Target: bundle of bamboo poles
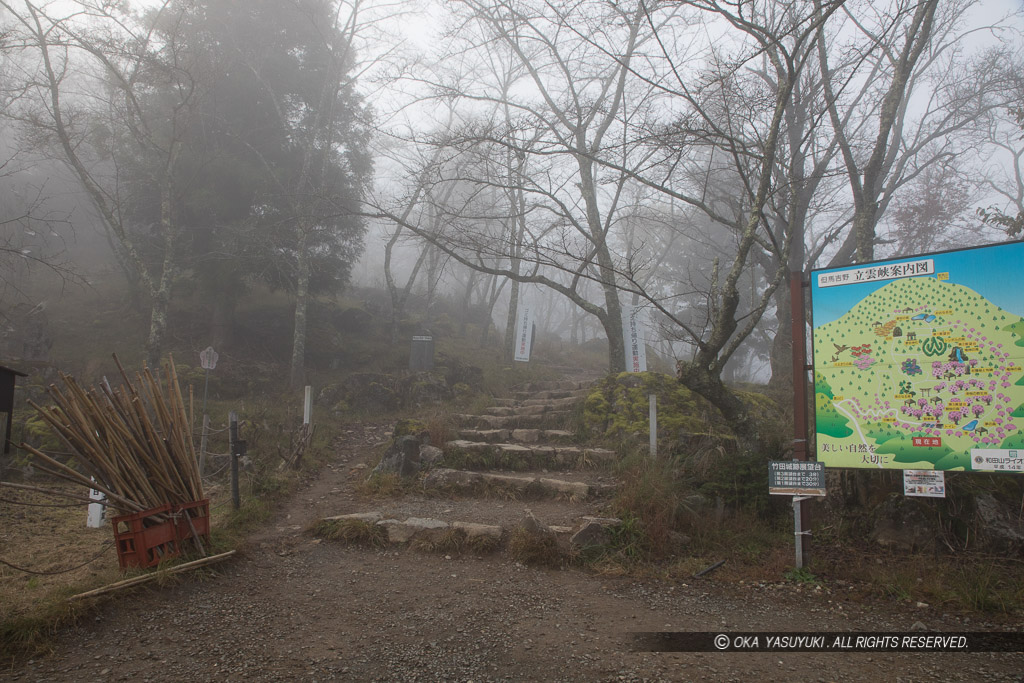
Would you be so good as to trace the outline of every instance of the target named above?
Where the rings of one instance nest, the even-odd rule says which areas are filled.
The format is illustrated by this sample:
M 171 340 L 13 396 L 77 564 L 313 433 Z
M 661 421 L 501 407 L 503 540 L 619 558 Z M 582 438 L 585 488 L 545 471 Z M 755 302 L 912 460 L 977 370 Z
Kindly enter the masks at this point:
M 73 468 L 22 442 L 18 447 L 34 455 L 36 468 L 55 477 L 102 492 L 107 498 L 106 504 L 121 514 L 141 512 L 166 504 L 182 505 L 204 499 L 202 483 L 191 435 L 190 425 L 172 357 L 166 363 L 163 384 L 146 368 L 131 381 L 115 355 L 114 359 L 123 380 L 122 386 L 113 389 L 105 379 L 98 389 L 85 390 L 69 375 L 61 373 L 64 389 L 51 384 L 48 390 L 56 405 L 47 408 L 28 401 L 71 451 L 79 467 Z

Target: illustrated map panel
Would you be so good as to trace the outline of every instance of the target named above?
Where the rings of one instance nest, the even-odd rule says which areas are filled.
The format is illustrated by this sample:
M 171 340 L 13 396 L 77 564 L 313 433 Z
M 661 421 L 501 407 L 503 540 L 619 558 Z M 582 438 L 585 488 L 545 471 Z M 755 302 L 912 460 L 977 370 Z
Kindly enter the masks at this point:
M 1024 267 L 1024 242 L 1011 243 L 812 272 L 813 353 L 817 459 L 830 467 L 1024 472 Z

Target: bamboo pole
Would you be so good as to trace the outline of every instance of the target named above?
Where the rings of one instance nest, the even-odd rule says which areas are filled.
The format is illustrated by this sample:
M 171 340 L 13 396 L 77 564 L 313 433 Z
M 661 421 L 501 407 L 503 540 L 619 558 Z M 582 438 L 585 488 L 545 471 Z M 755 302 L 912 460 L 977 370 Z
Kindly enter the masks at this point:
M 29 402 L 58 437 L 75 455 L 79 467 L 72 468 L 26 444 L 20 446 L 47 466 L 45 471 L 68 481 L 102 491 L 116 508 L 136 512 L 166 504 L 186 504 L 205 498 L 187 411 L 172 356 L 166 363 L 163 381 L 148 368 L 137 374 L 134 384 L 115 355 L 114 360 L 125 384 L 113 389 L 105 378 L 99 389 L 86 389 L 67 374 L 60 375 L 64 387 L 50 385 L 47 390 L 55 405 L 47 408 Z
M 116 582 L 103 587 L 69 597 L 69 601 L 73 601 L 97 596 L 150 581 L 163 576 L 182 572 L 223 561 L 237 553 L 236 549 L 227 552 L 186 563 L 171 568 Z

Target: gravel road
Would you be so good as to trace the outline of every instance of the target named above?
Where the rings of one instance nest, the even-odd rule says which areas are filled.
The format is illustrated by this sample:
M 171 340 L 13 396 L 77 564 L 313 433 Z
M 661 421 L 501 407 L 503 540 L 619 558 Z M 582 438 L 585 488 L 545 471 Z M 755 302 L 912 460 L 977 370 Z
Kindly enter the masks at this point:
M 908 631 L 916 625 L 938 630 L 985 630 L 996 625 L 890 602 L 859 603 L 843 588 L 798 587 L 782 582 L 728 584 L 702 578 L 683 584 L 596 575 L 579 570 L 529 569 L 499 554 L 483 557 L 424 553 L 407 548 L 369 549 L 319 541 L 303 531 L 316 516 L 357 511 L 368 504 L 351 487 L 357 478 L 352 469 L 384 431 L 380 425 L 351 430 L 339 445 L 336 462 L 285 506 L 275 522 L 254 536 L 236 560 L 172 586 L 126 592 L 56 639 L 53 653 L 0 673 L 0 679 L 16 681 L 614 681 L 961 681 L 1024 680 L 1024 653 L 923 654 L 887 653 L 660 653 L 632 651 L 632 631 Z

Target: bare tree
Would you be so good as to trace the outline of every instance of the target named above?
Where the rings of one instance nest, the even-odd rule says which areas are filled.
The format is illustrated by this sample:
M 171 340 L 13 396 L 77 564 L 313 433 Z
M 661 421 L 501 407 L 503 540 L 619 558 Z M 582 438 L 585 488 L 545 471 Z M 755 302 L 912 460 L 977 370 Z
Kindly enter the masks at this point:
M 176 167 L 184 145 L 183 133 L 190 123 L 203 90 L 192 65 L 171 32 L 158 38 L 152 24 L 144 25 L 109 3 L 78 1 L 58 15 L 59 8 L 27 1 L 0 3 L 14 18 L 21 51 L 35 55 L 35 61 L 25 60 L 35 71 L 24 75 L 26 94 L 14 116 L 27 126 L 36 143 L 50 146 L 78 179 L 107 229 L 127 255 L 149 298 L 151 309 L 147 349 L 147 362 L 158 365 L 164 341 L 171 291 L 180 269 L 180 228 L 172 207 L 181 188 L 176 185 Z M 151 258 L 126 219 L 118 152 L 112 144 L 114 139 L 131 144 L 131 153 L 153 158 L 154 182 L 159 197 L 157 258 Z M 97 85 L 88 97 L 80 90 L 69 93 L 79 63 L 78 75 L 91 75 Z M 174 98 L 168 109 L 151 110 L 148 95 L 156 91 Z M 174 24 L 174 17 L 168 17 L 170 2 L 164 2 L 153 14 Z
M 472 48 L 491 56 L 504 54 L 497 88 L 449 86 L 444 93 L 480 107 L 491 106 L 499 115 L 450 139 L 449 144 L 477 156 L 494 149 L 504 150 L 504 175 L 482 180 L 505 192 L 515 223 L 502 252 L 510 264 L 499 272 L 513 280 L 513 310 L 519 282 L 537 282 L 562 294 L 599 319 L 609 338 L 609 368 L 624 369 L 619 291 L 611 228 L 618 201 L 614 188 L 606 192 L 595 156 L 618 144 L 610 135 L 627 113 L 627 78 L 646 23 L 641 4 L 617 5 L 578 2 L 563 8 L 552 3 L 508 3 L 470 0 L 460 3 L 465 10 L 460 32 Z M 595 279 L 602 289 L 601 304 L 584 299 L 578 284 L 583 279 Z M 600 49 L 574 36 L 574 30 L 586 24 L 606 42 Z M 494 246 L 464 243 L 451 251 L 494 250 Z M 567 281 L 539 271 L 541 266 L 565 273 Z M 520 272 L 522 262 L 532 262 L 531 275 Z M 463 229 L 460 238 L 471 234 Z M 600 12 L 600 18 L 587 13 Z
M 832 265 L 873 259 L 879 222 L 899 189 L 934 164 L 947 164 L 978 141 L 977 128 L 984 115 L 1013 101 L 1011 87 L 1018 57 L 1011 49 L 999 47 L 968 54 L 963 42 L 973 33 L 965 27 L 965 14 L 976 4 L 971 0 L 948 2 L 925 0 L 918 2 L 896 2 L 882 8 L 866 8 L 860 16 L 850 7 L 844 7 L 846 22 L 830 31 L 821 30 L 818 42 L 818 58 L 830 122 L 841 151 L 853 204 L 850 232 L 832 258 Z M 834 32 L 844 29 L 855 31 L 858 37 L 846 43 Z M 986 30 L 998 30 L 998 21 Z
M 985 222 L 1002 228 L 1008 236 L 1015 237 L 1024 233 L 1024 131 L 1024 107 L 1014 107 L 1005 111 L 1013 119 L 1012 123 L 999 116 L 993 117 L 989 125 L 989 142 L 995 153 L 990 158 L 1001 171 L 986 178 L 984 185 L 1003 199 L 1003 206 L 978 207 L 977 215 Z

